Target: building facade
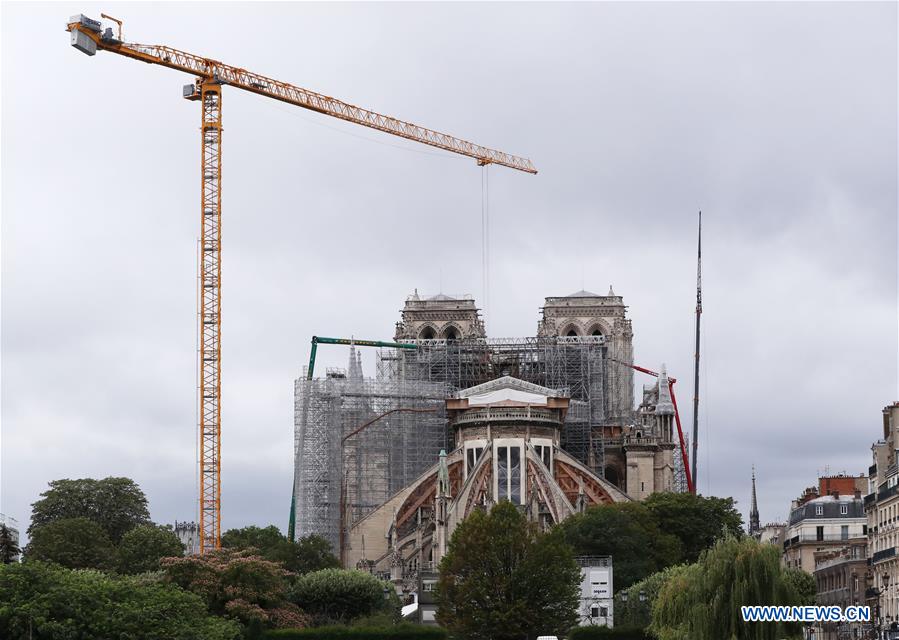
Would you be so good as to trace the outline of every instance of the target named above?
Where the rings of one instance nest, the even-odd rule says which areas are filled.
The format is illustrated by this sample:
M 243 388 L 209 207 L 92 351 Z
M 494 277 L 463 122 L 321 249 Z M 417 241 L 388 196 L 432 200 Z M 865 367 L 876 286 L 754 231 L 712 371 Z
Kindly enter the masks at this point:
M 866 604 L 868 564 L 866 553 L 867 547 L 866 540 L 860 539 L 852 543 L 815 552 L 815 566 L 814 575 L 816 586 L 816 604 L 822 606 L 838 606 L 842 608 Z M 843 623 L 830 622 L 818 624 L 815 640 L 839 640 L 863 638 L 872 627 L 872 623 Z
M 836 549 L 852 544 L 865 543 L 867 539 L 867 523 L 861 491 L 854 489 L 851 495 L 840 494 L 837 486 L 854 487 L 857 480 L 846 476 L 851 482 L 838 485 L 827 483 L 828 478 L 820 478 L 819 489 L 829 485 L 832 491 L 829 495 L 819 495 L 819 490 L 814 488 L 807 489 L 801 497 L 793 502 L 783 541 L 783 563 L 788 567 L 801 569 L 811 574 L 815 572 L 815 553 Z
M 422 476 L 359 521 L 345 524 L 347 531 L 340 554 L 344 566 L 369 570 L 393 581 L 400 592 L 414 592 L 421 574 L 433 571 L 447 551 L 448 542 L 455 528 L 475 509 L 486 510 L 503 499 L 517 505 L 536 526 L 547 529 L 591 505 L 630 501 L 626 494 L 590 470 L 561 448 L 561 432 L 571 399 L 556 391 L 507 376 L 460 392 L 445 401 L 453 436 L 453 448 L 449 453 L 441 452 L 436 463 Z
M 613 627 L 614 618 L 613 611 L 613 598 L 614 590 L 612 556 L 588 556 L 575 558 L 581 568 L 581 586 L 580 591 L 579 626 L 600 626 Z
M 896 448 L 899 444 L 899 402 L 895 402 L 882 410 L 882 438 L 872 445 L 873 464 L 869 468 L 869 491 L 864 500 L 868 529 L 868 553 L 870 557 L 871 583 L 867 602 L 877 614 L 879 624 L 887 628 L 899 622 L 899 559 L 896 552 L 899 541 L 899 474 Z
M 434 464 L 441 449 L 452 453 L 457 445 L 445 398 L 508 377 L 540 387 L 569 399 L 556 447 L 626 497 L 639 500 L 657 491 L 685 490 L 685 477 L 676 448 L 674 406 L 664 365 L 658 378 L 644 386 L 640 406 L 633 407 L 632 330 L 621 296 L 600 296 L 583 291 L 571 295 L 546 298 L 536 336 L 521 338 L 487 338 L 475 301 L 470 296 L 422 296 L 416 291 L 406 300 L 393 337 L 406 348 L 385 348 L 377 353 L 377 376 L 365 378 L 357 355 L 352 348 L 348 370 L 328 370 L 325 378 L 299 377 L 295 383 L 295 439 L 294 514 L 297 535 L 321 534 L 338 550 L 348 528 L 406 489 Z

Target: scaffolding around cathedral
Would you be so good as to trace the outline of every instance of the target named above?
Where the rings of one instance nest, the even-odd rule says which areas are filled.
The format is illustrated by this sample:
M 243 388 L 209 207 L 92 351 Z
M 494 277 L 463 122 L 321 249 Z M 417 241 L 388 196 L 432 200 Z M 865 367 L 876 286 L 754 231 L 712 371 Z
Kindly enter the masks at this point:
M 604 470 L 603 426 L 611 421 L 620 423 L 633 418 L 632 408 L 614 406 L 613 398 L 620 397 L 619 389 L 627 389 L 630 372 L 609 359 L 604 336 L 538 337 L 508 339 L 412 340 L 418 349 L 379 349 L 376 378 L 364 378 L 355 350 L 351 348 L 349 370 L 330 369 L 324 378 L 309 380 L 303 374 L 295 383 L 295 483 L 297 535 L 321 534 L 337 548 L 341 524 L 356 522 L 410 483 L 435 463 L 441 449 L 451 450 L 453 446 L 445 414 L 445 399 L 458 391 L 507 375 L 559 391 L 572 398 L 562 434 L 562 447 L 602 478 Z M 385 413 L 401 409 L 431 410 L 429 413 L 391 413 L 350 437 L 346 437 L 359 427 Z

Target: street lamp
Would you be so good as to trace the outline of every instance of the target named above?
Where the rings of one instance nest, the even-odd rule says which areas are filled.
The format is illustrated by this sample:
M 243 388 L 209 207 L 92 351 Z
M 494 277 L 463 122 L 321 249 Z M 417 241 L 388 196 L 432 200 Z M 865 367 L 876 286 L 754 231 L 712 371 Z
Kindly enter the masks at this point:
M 628 593 L 626 590 L 620 593 L 620 598 L 622 602 L 622 603 L 626 603 L 628 600 Z
M 642 603 L 643 602 L 646 600 L 646 595 L 644 591 L 642 589 L 639 593 L 639 599 Z

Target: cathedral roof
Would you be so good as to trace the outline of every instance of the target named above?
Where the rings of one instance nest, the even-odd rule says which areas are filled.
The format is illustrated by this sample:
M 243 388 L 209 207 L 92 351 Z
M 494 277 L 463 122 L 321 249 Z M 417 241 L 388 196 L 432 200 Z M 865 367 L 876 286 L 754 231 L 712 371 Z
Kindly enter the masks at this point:
M 597 294 L 582 289 L 582 290 L 569 295 L 564 297 L 575 298 L 602 297 Z
M 433 301 L 453 301 L 457 299 L 450 296 L 442 293 L 441 293 L 426 299 Z
M 463 390 L 458 393 L 458 398 L 470 398 L 470 404 L 475 404 L 471 401 L 476 398 L 481 401 L 476 404 L 484 404 L 509 400 L 516 400 L 533 404 L 546 404 L 546 397 L 559 397 L 563 395 L 558 391 L 509 376 L 501 377 Z M 526 397 L 535 398 L 532 400 L 523 399 Z

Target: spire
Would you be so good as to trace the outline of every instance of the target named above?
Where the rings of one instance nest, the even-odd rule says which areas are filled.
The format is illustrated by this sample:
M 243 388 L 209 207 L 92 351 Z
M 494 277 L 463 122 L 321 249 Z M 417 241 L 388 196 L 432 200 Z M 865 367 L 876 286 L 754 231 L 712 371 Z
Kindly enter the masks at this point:
M 608 296 L 610 297 L 614 297 L 615 295 L 611 284 L 610 283 Z
M 749 535 L 758 538 L 761 530 L 758 511 L 756 487 L 756 476 L 753 464 L 752 471 L 752 489 L 751 506 L 749 528 Z
M 669 377 L 668 378 L 664 362 L 661 367 L 661 371 L 658 378 L 658 396 L 655 411 L 656 415 L 674 415 L 674 406 L 671 398 Z

